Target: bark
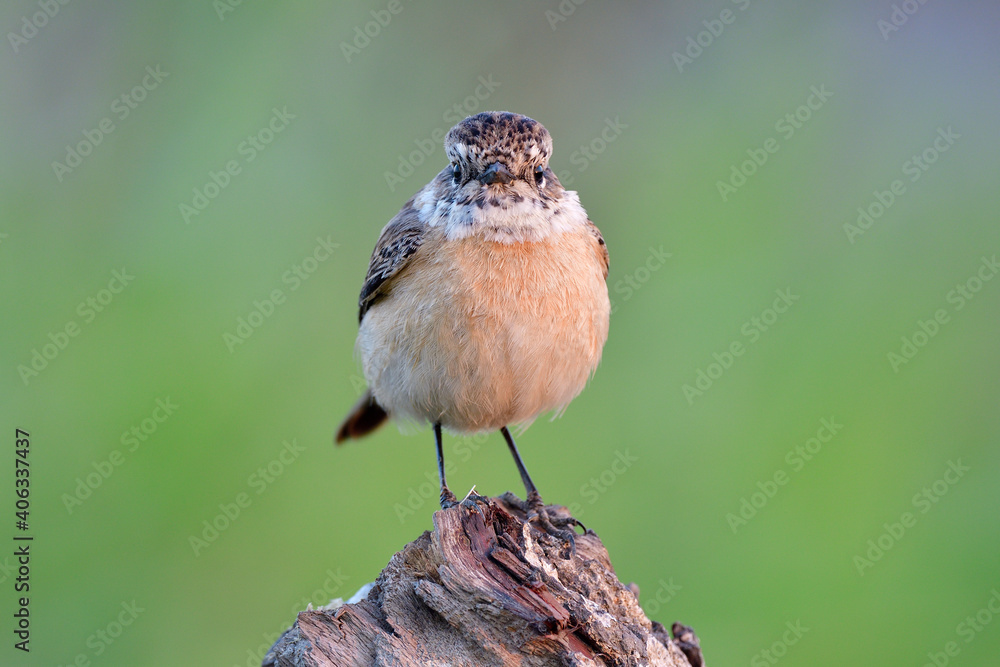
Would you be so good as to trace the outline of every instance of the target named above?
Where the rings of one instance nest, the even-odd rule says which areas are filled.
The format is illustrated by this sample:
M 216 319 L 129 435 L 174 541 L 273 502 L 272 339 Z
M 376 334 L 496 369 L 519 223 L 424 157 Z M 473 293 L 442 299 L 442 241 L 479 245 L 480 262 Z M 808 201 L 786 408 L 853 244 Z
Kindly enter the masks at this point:
M 496 498 L 480 498 L 434 513 L 434 532 L 426 532 L 394 555 L 363 600 L 348 605 L 336 600 L 328 607 L 300 612 L 295 623 L 275 644 L 262 663 L 266 667 L 314 666 L 471 667 L 613 666 L 703 667 L 697 636 L 687 627 L 675 622 L 672 639 L 661 624 L 649 621 L 638 604 L 638 588 L 620 583 L 601 540 L 591 531 L 575 536 L 575 551 L 559 527 L 576 523 L 562 506 L 547 506 L 547 518 L 528 522 L 519 499 L 508 493 Z

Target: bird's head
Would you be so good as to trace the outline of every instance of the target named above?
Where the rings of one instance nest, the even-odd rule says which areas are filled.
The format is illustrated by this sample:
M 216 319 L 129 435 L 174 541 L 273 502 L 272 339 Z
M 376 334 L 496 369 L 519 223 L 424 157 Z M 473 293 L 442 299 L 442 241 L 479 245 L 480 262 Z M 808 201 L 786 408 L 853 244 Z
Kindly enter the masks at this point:
M 517 190 L 518 181 L 544 190 L 549 157 L 552 152 L 552 140 L 547 130 L 538 122 L 526 116 L 507 112 L 484 112 L 467 118 L 450 130 L 445 139 L 445 152 L 451 163 L 449 167 L 452 179 L 457 185 L 484 188 L 483 193 L 494 192 L 488 186 L 506 186 Z
M 580 209 L 575 193 L 567 193 L 548 165 L 552 150 L 552 140 L 547 130 L 538 122 L 526 116 L 508 112 L 484 112 L 466 118 L 450 130 L 444 140 L 445 152 L 451 163 L 416 197 L 415 204 L 430 225 L 444 224 L 450 237 L 460 237 L 483 231 L 499 240 L 529 240 L 544 236 L 552 226 L 560 223 L 559 218 Z

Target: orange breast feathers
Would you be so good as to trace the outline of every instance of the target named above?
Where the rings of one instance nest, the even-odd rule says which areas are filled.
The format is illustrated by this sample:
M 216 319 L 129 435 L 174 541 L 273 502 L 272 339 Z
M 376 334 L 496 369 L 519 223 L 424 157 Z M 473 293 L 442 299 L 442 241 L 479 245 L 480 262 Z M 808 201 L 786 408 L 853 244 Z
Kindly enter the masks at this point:
M 421 248 L 393 280 L 386 294 L 364 317 L 358 342 L 364 369 L 374 396 L 392 415 L 417 420 L 439 421 L 459 433 L 489 430 L 508 424 L 529 422 L 543 412 L 563 409 L 583 388 L 598 364 L 607 335 L 610 308 L 606 284 L 606 252 L 598 237 L 582 226 L 579 230 L 553 234 L 538 242 L 508 243 L 488 241 L 475 237 L 447 241 L 439 229 L 430 229 Z

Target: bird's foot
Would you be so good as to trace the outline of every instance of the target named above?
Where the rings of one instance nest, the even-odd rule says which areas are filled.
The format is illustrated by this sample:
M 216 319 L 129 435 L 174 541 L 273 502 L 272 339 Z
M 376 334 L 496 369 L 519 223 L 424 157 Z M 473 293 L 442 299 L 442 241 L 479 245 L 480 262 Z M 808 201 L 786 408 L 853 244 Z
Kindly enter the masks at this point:
M 537 524 L 545 532 L 561 541 L 564 547 L 561 553 L 564 559 L 572 559 L 576 554 L 574 526 L 582 524 L 573 517 L 553 517 L 548 513 L 540 496 L 536 491 L 531 491 L 523 504 L 528 522 Z
M 485 522 L 486 520 L 486 516 L 483 510 L 479 507 L 479 503 L 489 504 L 489 499 L 477 493 L 474 485 L 463 500 L 459 504 L 464 507 L 480 514 Z
M 447 486 L 442 486 L 440 494 L 440 505 L 442 509 L 448 509 L 457 505 L 458 501 L 456 497 Z

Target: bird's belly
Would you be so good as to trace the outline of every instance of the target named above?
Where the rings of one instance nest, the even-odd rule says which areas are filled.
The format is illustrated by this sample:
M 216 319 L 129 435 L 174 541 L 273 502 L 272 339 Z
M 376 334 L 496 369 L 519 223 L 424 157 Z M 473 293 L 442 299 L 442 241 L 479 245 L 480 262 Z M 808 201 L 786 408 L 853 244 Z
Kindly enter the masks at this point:
M 478 432 L 529 421 L 546 411 L 561 410 L 582 390 L 599 361 L 607 333 L 610 308 L 604 276 L 588 232 L 568 232 L 533 243 L 504 244 L 472 238 L 450 241 L 428 239 L 433 247 L 423 247 L 393 283 L 391 291 L 366 314 L 357 340 L 365 374 L 376 400 L 395 418 L 436 422 L 456 432 Z

